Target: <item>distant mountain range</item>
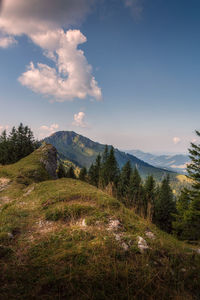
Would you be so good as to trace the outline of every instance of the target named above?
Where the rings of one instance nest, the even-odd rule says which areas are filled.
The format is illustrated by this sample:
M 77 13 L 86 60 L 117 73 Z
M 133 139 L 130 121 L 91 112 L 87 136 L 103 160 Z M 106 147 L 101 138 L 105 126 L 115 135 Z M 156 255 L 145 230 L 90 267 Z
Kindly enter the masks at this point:
M 86 166 L 84 167 L 89 168 L 96 158 L 99 153 L 102 154 L 104 150 L 105 145 L 93 141 L 87 138 L 72 131 L 59 131 L 44 139 L 42 140 L 55 146 L 60 156 L 64 160 L 69 160 L 80 167 Z M 169 172 L 173 177 L 174 173 L 160 168 L 155 167 L 142 160 L 131 154 L 126 153 L 115 149 L 115 156 L 120 168 L 128 161 L 130 161 L 132 166 L 137 168 L 140 173 L 142 177 L 146 177 L 148 175 L 152 174 L 158 180 L 162 179 L 165 174 Z
M 127 150 L 126 152 L 137 157 L 142 160 L 156 167 L 162 168 L 185 174 L 186 172 L 186 166 L 190 161 L 190 159 L 188 155 L 179 154 L 177 155 L 156 155 L 148 153 L 143 152 L 139 150 Z

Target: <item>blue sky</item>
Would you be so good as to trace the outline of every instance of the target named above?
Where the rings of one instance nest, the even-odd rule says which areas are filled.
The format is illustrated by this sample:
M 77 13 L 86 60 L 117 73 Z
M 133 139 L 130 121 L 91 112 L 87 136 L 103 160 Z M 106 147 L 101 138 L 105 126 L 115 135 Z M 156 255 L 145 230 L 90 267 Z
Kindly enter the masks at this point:
M 38 137 L 46 136 L 57 130 L 73 130 L 99 142 L 112 144 L 121 149 L 139 149 L 150 152 L 186 152 L 190 142 L 195 138 L 194 130 L 199 129 L 200 93 L 200 39 L 199 35 L 200 21 L 200 4 L 198 0 L 123 0 L 97 1 L 77 0 L 78 6 L 73 6 L 71 1 L 65 1 L 66 7 L 62 7 L 62 0 L 57 1 L 57 7 L 49 8 L 49 16 L 40 8 L 41 2 L 54 3 L 46 0 L 38 1 L 38 9 L 33 16 L 32 7 L 24 8 L 25 0 L 19 0 L 21 7 L 18 11 L 11 9 L 14 5 L 11 0 L 4 0 L 0 18 L 0 108 L 0 129 L 22 122 L 29 125 Z M 43 35 L 48 32 L 48 39 L 44 43 Z M 65 79 L 65 88 L 59 82 Z M 69 32 L 67 42 L 65 32 Z M 67 82 L 68 76 L 73 79 Z M 39 62 L 43 66 L 36 66 Z M 42 24 L 39 29 L 38 24 Z

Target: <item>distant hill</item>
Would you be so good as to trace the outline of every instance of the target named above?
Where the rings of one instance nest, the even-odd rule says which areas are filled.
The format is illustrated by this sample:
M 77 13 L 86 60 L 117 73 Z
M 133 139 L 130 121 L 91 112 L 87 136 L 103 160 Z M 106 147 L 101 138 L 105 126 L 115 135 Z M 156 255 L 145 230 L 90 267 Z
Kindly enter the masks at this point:
M 45 142 L 51 144 L 55 146 L 60 156 L 64 160 L 69 160 L 81 167 L 85 166 L 85 167 L 89 168 L 91 164 L 95 161 L 97 155 L 103 153 L 105 145 L 93 141 L 87 138 L 72 131 L 59 131 L 44 139 Z M 139 159 L 133 155 L 115 149 L 115 155 L 118 162 L 120 168 L 129 160 L 133 167 L 137 167 L 142 177 L 146 177 L 148 175 L 152 174 L 155 178 L 159 180 L 167 173 L 173 174 L 173 173 L 153 166 Z
M 144 161 L 156 167 L 162 168 L 174 171 L 180 173 L 185 174 L 186 172 L 186 166 L 190 161 L 190 159 L 188 155 L 179 154 L 175 155 L 155 155 L 138 150 L 127 150 L 128 153 L 135 156 Z

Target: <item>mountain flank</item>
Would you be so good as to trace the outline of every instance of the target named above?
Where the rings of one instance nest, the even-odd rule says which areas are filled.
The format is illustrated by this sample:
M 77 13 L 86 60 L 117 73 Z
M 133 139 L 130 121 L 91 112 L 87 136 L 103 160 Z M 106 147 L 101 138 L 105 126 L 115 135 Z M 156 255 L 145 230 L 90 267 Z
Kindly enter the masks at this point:
M 56 148 L 60 156 L 64 160 L 69 160 L 81 167 L 89 168 L 96 158 L 98 154 L 102 154 L 104 150 L 105 145 L 95 142 L 87 138 L 72 131 L 59 131 L 44 139 L 45 143 L 51 144 Z M 137 157 L 115 149 L 115 156 L 120 168 L 124 166 L 127 161 L 130 161 L 132 166 L 137 168 L 141 176 L 145 177 L 149 175 L 152 175 L 158 180 L 162 179 L 164 175 L 169 174 L 173 177 L 176 175 L 172 172 L 159 168 L 157 168 L 137 158 Z

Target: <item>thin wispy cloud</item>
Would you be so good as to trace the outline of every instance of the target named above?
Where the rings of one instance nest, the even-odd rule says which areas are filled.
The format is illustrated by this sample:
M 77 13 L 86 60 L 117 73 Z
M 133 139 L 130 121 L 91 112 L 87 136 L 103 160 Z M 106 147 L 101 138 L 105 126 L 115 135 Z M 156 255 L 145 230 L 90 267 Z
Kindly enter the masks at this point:
M 90 11 L 93 0 L 77 0 L 76 2 L 63 0 L 56 1 L 52 0 L 37 0 L 33 1 L 21 0 L 16 1 L 8 0 L 4 0 L 2 12 L 0 16 L 0 30 L 6 34 L 8 40 L 14 39 L 14 36 L 18 36 L 24 34 L 28 35 L 32 41 L 43 49 L 45 55 L 55 63 L 55 68 L 39 62 L 35 65 L 31 62 L 24 73 L 19 77 L 19 81 L 22 85 L 27 87 L 35 92 L 55 99 L 60 102 L 72 100 L 76 98 L 84 99 L 88 96 L 95 99 L 100 100 L 102 96 L 101 91 L 92 73 L 92 66 L 88 63 L 83 51 L 77 48 L 81 44 L 87 41 L 86 37 L 78 30 L 70 30 L 66 31 L 62 28 L 68 28 L 70 25 L 80 23 Z
M 17 44 L 17 43 L 16 39 L 12 36 L 6 36 L 0 35 L 0 48 L 5 48 L 5 49 L 13 45 Z
M 9 125 L 5 125 L 4 127 L 4 125 L 0 125 L 0 132 L 5 131 L 3 130 L 7 130 L 11 127 Z
M 126 7 L 130 9 L 133 16 L 136 20 L 140 19 L 142 15 L 143 11 L 143 0 L 123 0 L 124 3 Z
M 173 143 L 176 145 L 180 143 L 181 141 L 182 140 L 178 137 L 174 137 L 173 139 Z

